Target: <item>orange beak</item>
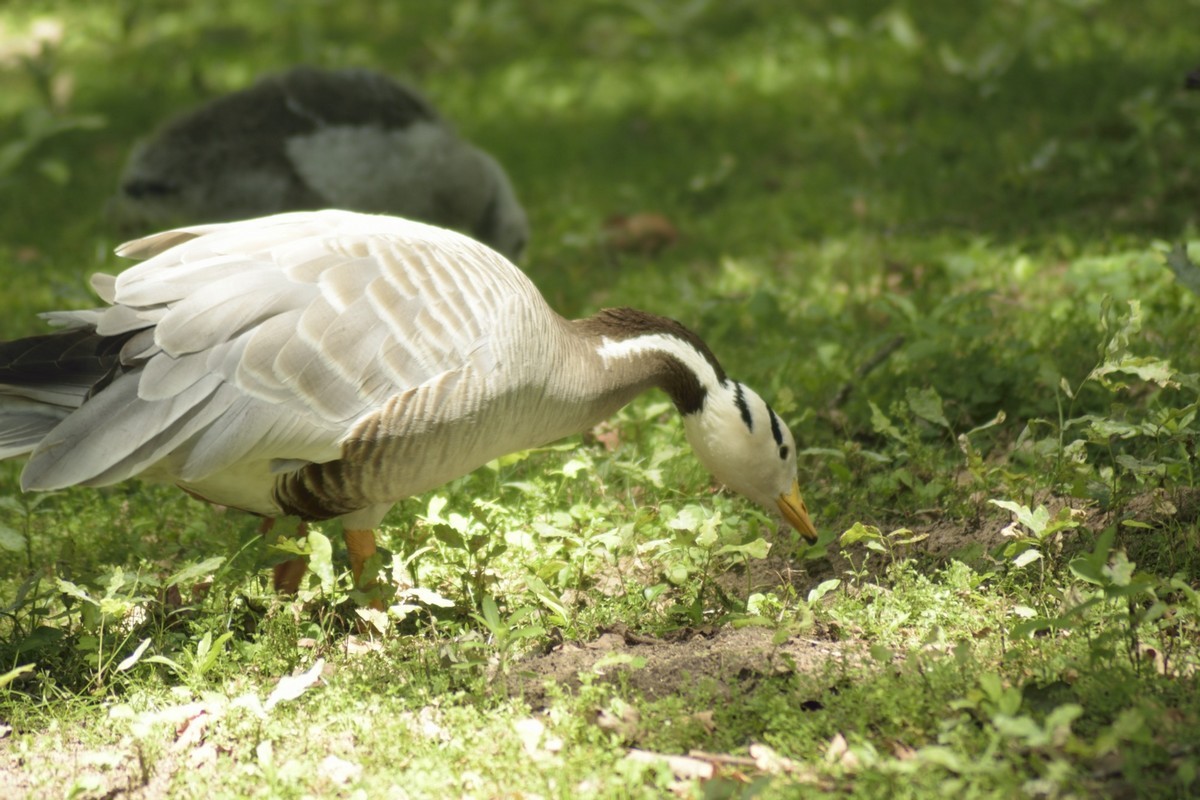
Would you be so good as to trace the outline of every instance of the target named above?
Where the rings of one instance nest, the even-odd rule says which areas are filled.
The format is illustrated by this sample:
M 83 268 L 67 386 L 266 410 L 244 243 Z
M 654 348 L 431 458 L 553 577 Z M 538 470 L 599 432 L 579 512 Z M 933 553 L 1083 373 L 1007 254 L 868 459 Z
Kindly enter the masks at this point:
M 800 494 L 798 481 L 794 481 L 790 491 L 777 497 L 777 506 L 784 519 L 808 541 L 816 541 L 818 535 L 809 515 L 807 508 Z

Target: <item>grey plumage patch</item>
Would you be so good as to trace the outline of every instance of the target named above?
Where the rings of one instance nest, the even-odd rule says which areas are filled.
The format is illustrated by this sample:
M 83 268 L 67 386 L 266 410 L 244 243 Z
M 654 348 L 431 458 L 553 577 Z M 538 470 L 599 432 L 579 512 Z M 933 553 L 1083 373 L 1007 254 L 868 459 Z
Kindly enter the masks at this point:
M 30 399 L 0 395 L 0 460 L 28 453 L 40 442 L 42 438 L 70 413 L 65 407 L 44 404 L 35 399 Z
M 528 221 L 505 172 L 496 160 L 462 138 L 421 93 L 380 73 L 358 69 L 330 70 L 301 66 L 279 74 L 266 76 L 252 86 L 214 99 L 166 123 L 132 153 L 109 209 L 112 220 L 128 230 L 253 217 L 290 210 L 340 208 L 402 216 L 468 232 L 513 259 L 519 258 L 528 234 Z

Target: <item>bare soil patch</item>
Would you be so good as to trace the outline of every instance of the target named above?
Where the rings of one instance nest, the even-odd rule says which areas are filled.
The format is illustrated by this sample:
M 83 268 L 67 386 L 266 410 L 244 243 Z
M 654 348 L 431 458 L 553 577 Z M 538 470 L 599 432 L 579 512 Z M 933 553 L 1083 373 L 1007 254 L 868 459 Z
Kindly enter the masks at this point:
M 717 698 L 730 698 L 763 678 L 797 672 L 819 674 L 841 660 L 856 659 L 863 650 L 861 643 L 828 641 L 798 635 L 776 645 L 773 640 L 776 631 L 762 627 L 723 627 L 683 629 L 666 638 L 650 637 L 618 626 L 588 643 L 564 642 L 550 653 L 523 659 L 507 682 L 510 691 L 523 697 L 535 710 L 545 706 L 547 684 L 574 690 L 580 686 L 580 674 L 595 674 L 599 682 L 622 683 L 649 700 L 676 693 L 685 687 L 703 686 Z

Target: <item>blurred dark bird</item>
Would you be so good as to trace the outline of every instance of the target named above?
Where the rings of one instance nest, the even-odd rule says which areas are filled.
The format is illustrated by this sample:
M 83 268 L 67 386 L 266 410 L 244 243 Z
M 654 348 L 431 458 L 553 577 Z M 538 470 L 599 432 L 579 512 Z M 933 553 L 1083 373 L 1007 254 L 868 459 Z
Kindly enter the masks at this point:
M 287 211 L 332 208 L 396 215 L 462 231 L 517 261 L 528 239 L 528 219 L 505 172 L 493 157 L 463 140 L 420 93 L 379 73 L 360 69 L 328 70 L 302 66 L 264 78 L 248 88 L 220 97 L 170 120 L 132 152 L 109 212 L 122 231 L 143 232 L 175 225 L 237 220 Z
M 1185 77 L 1185 88 L 1191 90 L 1196 90 L 1200 89 L 1200 68 L 1196 68 L 1189 72 Z

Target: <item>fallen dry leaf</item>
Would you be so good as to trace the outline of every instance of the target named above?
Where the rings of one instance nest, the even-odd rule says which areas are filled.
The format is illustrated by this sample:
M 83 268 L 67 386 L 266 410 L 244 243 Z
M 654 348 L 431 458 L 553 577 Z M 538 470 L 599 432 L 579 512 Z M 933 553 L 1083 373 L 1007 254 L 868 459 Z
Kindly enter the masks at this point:
M 766 744 L 756 743 L 750 746 L 748 751 L 757 769 L 768 774 L 777 774 L 798 771 L 804 768 L 802 764 L 780 755 Z
M 543 722 L 535 718 L 526 718 L 515 722 L 514 727 L 525 751 L 532 758 L 537 759 L 546 757 L 562 750 L 564 744 L 561 738 L 551 735 Z
M 286 676 L 280 680 L 265 702 L 265 709 L 270 712 L 278 703 L 296 699 L 319 681 L 324 664 L 324 659 L 318 659 L 309 670 L 298 675 Z
M 859 765 L 859 760 L 850 750 L 847 742 L 842 734 L 838 733 L 831 739 L 825 755 L 826 762 L 835 763 L 849 770 L 857 769 Z
M 14 258 L 16 262 L 23 265 L 35 262 L 42 258 L 42 252 L 35 247 L 31 246 L 23 246 L 18 248 L 14 254 Z
M 655 212 L 640 212 L 628 215 L 616 214 L 609 217 L 605 222 L 603 228 L 605 237 L 610 246 L 617 250 L 652 255 L 657 253 L 676 242 L 679 236 L 678 230 L 665 215 Z
M 1167 675 L 1167 667 L 1165 658 L 1159 650 L 1145 643 L 1139 643 L 1137 647 L 1139 655 L 1145 663 L 1152 664 L 1156 673 L 1160 675 Z
M 187 757 L 187 762 L 189 769 L 196 770 L 212 765 L 216 761 L 218 753 L 217 748 L 212 744 L 206 742 L 191 750 Z
M 837 761 L 848 749 L 848 745 L 843 735 L 838 733 L 831 739 L 826 751 L 825 757 L 827 761 Z
M 601 709 L 597 712 L 596 724 L 603 730 L 618 734 L 626 741 L 631 741 L 636 738 L 640 722 L 640 713 L 636 707 L 626 703 L 614 702 L 613 710 Z
M 165 722 L 175 727 L 178 733 L 194 718 L 212 711 L 208 705 L 202 702 L 193 702 L 169 707 L 153 712 L 149 716 L 150 722 Z
M 416 715 L 414 722 L 417 733 L 425 739 L 434 740 L 445 742 L 450 740 L 451 736 L 450 732 L 439 723 L 437 719 L 440 713 L 435 706 L 424 706 Z
M 813 784 L 823 784 L 821 778 L 811 767 L 780 755 L 767 745 L 759 743 L 750 745 L 748 757 L 692 750 L 688 752 L 689 757 L 707 761 L 722 769 L 723 776 L 739 782 L 750 782 L 751 778 L 741 768 L 756 770 L 768 774 L 785 774 L 796 780 Z
M 613 452 L 619 448 L 621 441 L 621 437 L 620 428 L 608 421 L 602 421 L 585 434 L 585 439 L 590 439 L 601 444 L 607 452 Z
M 529 756 L 536 756 L 540 754 L 540 744 L 546 729 L 544 723 L 534 718 L 525 718 L 515 722 L 514 727 L 524 749 Z
M 362 655 L 373 652 L 382 652 L 383 648 L 381 640 L 370 638 L 364 638 L 354 635 L 348 635 L 344 642 L 344 651 L 347 655 L 356 656 Z M 366 611 L 370 611 L 374 614 L 386 618 L 386 613 L 370 609 L 358 609 L 359 612 Z
M 714 713 L 711 709 L 706 711 L 698 712 L 689 715 L 686 720 L 697 723 L 703 728 L 705 732 L 710 734 L 715 732 L 717 726 L 714 719 Z
M 585 644 L 586 649 L 613 651 L 611 652 L 619 652 L 625 648 L 625 639 L 623 635 L 613 632 L 608 632 L 603 634 L 596 639 Z
M 80 764 L 90 767 L 97 767 L 104 770 L 111 770 L 119 767 L 126 757 L 124 753 L 116 750 L 97 750 L 93 751 L 83 751 L 77 755 Z
M 355 781 L 361 776 L 362 766 L 329 754 L 318 765 L 317 772 L 319 776 L 337 785 L 346 785 Z
M 184 722 L 181 726 L 177 727 L 177 738 L 172 748 L 177 752 L 194 747 L 202 743 L 205 731 L 212 717 L 207 711 L 202 711 Z

